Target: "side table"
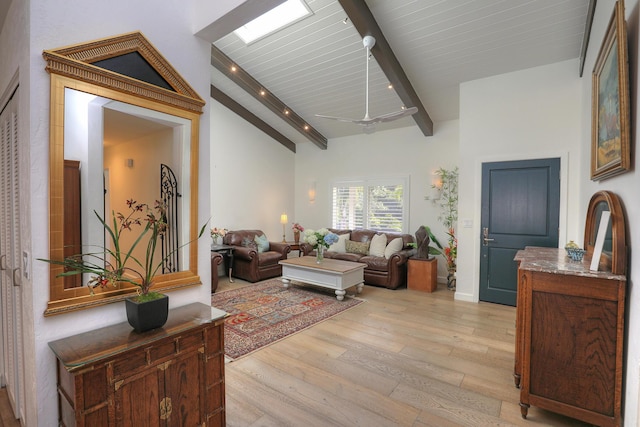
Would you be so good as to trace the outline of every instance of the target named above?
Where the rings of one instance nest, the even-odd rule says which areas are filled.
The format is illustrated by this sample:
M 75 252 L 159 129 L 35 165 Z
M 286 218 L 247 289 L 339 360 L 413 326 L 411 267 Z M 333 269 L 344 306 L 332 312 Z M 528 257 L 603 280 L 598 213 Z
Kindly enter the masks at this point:
M 211 244 L 211 252 L 216 252 L 222 254 L 225 258 L 226 266 L 228 266 L 228 271 L 229 283 L 233 283 L 232 273 L 234 256 L 233 252 L 235 247 L 227 245 Z
M 291 251 L 298 251 L 298 256 L 302 256 L 301 255 L 300 243 L 292 242 L 287 242 L 291 249 Z
M 407 285 L 408 289 L 429 292 L 433 292 L 437 290 L 437 259 L 435 257 L 428 259 L 409 258 L 407 262 Z

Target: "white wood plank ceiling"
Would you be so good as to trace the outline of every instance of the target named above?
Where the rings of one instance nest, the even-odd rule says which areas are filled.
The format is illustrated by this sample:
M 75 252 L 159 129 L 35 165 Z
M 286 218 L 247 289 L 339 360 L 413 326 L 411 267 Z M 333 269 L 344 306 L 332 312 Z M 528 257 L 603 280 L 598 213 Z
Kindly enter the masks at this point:
M 458 119 L 459 84 L 463 82 L 575 58 L 577 76 L 579 72 L 579 59 L 587 20 L 589 0 L 366 0 L 367 4 L 428 113 L 434 121 Z M 360 126 L 318 118 L 314 114 L 359 118 L 364 116 L 365 66 L 365 53 L 360 36 L 336 0 L 306 0 L 314 15 L 247 46 L 232 33 L 213 43 L 217 47 L 326 137 L 331 138 L 362 133 Z M 296 143 L 308 141 L 220 72 L 212 68 L 212 84 Z M 373 59 L 370 63 L 370 116 L 397 111 L 403 105 L 396 93 L 388 88 L 388 79 Z M 378 125 L 378 130 L 416 125 L 412 118 L 404 118 L 397 121 Z

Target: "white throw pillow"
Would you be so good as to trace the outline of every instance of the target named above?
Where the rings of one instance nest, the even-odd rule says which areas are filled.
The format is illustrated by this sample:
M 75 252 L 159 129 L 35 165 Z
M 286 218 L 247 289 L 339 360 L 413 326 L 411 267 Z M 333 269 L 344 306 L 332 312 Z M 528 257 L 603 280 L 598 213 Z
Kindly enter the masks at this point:
M 385 250 L 387 243 L 387 238 L 385 234 L 377 234 L 373 236 L 369 249 L 369 256 L 378 256 L 380 257 L 385 256 Z
M 400 251 L 403 247 L 403 240 L 400 236 L 390 242 L 386 247 L 384 253 L 385 258 L 389 258 L 395 253 Z
M 338 241 L 330 246 L 327 250 L 340 253 L 346 253 L 346 241 L 350 239 L 350 233 L 346 233 L 348 234 L 344 234 L 338 235 Z

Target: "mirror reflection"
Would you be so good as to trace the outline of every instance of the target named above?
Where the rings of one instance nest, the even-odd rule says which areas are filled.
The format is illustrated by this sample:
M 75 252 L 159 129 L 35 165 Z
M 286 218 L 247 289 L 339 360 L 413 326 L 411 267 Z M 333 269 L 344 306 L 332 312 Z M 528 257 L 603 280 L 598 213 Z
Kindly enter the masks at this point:
M 104 228 L 97 218 L 96 212 L 109 223 L 113 222 L 112 213 L 128 213 L 127 199 L 153 206 L 157 199 L 167 206 L 167 232 L 154 257 L 158 260 L 175 250 L 175 254 L 163 264 L 162 274 L 189 270 L 189 248 L 183 245 L 189 241 L 190 229 L 188 210 L 189 202 L 191 120 L 71 89 L 65 87 L 64 102 L 64 257 L 105 247 L 111 242 L 104 234 Z M 82 286 L 87 283 L 89 277 L 67 276 L 64 285 L 65 289 Z M 121 240 L 123 247 L 130 247 L 138 233 L 124 233 Z M 146 245 L 140 244 L 133 256 L 143 261 Z

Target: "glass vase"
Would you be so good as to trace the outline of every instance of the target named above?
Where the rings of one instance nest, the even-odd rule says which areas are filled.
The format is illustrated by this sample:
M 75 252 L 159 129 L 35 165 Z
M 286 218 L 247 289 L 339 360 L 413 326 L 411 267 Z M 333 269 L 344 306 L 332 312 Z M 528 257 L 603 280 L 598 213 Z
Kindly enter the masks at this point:
M 324 246 L 321 245 L 316 248 L 316 263 L 319 264 L 323 261 L 324 256 L 323 254 L 324 250 Z

